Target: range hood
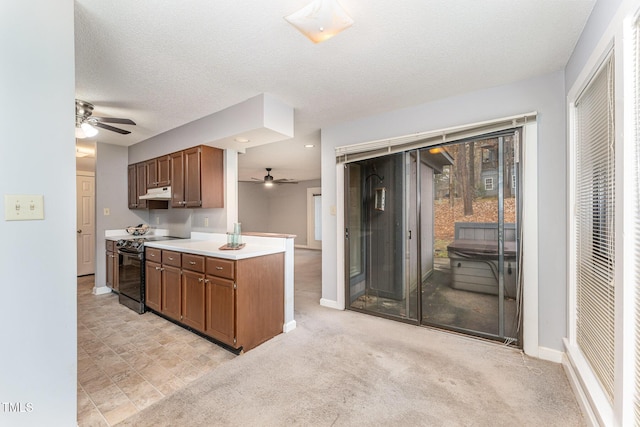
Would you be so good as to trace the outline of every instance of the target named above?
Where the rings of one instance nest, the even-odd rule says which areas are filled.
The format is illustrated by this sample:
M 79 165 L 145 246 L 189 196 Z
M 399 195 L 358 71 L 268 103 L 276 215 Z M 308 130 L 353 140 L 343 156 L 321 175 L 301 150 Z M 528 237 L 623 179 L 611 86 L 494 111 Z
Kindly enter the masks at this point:
M 150 200 L 171 200 L 171 187 L 162 187 L 160 188 L 151 188 L 147 190 L 147 194 L 140 196 L 139 195 L 139 199 Z

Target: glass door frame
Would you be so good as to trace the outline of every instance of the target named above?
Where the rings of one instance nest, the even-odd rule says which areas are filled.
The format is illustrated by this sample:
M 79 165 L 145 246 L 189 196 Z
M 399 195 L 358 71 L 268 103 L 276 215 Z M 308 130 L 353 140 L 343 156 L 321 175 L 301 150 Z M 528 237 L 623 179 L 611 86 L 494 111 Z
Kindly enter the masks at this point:
M 516 280 L 519 291 L 518 310 L 522 310 L 522 293 L 520 280 L 521 274 L 521 263 L 522 197 L 522 171 L 520 166 L 522 159 L 521 151 L 523 128 L 518 127 L 505 130 L 458 140 L 442 144 L 435 144 L 404 151 L 405 160 L 415 153 L 417 172 L 415 182 L 410 181 L 405 173 L 405 185 L 416 185 L 416 205 L 415 209 L 417 238 L 416 243 L 417 257 L 416 269 L 417 279 L 417 303 L 415 319 L 401 317 L 359 308 L 351 307 L 350 298 L 350 255 L 351 249 L 349 232 L 349 195 L 350 177 L 347 171 L 353 162 L 344 162 L 344 215 L 345 227 L 344 241 L 345 267 L 344 271 L 345 281 L 345 309 L 362 312 L 367 314 L 415 325 L 447 330 L 496 341 L 503 340 L 514 341 L 519 348 L 523 347 L 522 315 L 517 316 L 517 337 L 504 337 L 504 198 L 504 135 L 515 135 L 516 140 L 515 157 L 513 166 L 516 177 L 515 195 L 516 203 L 516 252 L 517 274 Z M 497 138 L 499 142 L 498 159 L 499 170 L 498 177 L 498 233 L 499 257 L 498 261 L 499 275 L 498 295 L 499 307 L 499 336 L 478 331 L 432 324 L 423 322 L 422 284 L 422 246 L 421 242 L 422 230 L 422 208 L 421 191 L 422 183 L 420 159 L 420 151 L 490 138 Z M 405 251 L 412 240 L 405 233 L 404 245 Z M 360 250 L 363 255 L 366 251 L 366 243 L 362 241 Z M 405 232 L 408 227 L 407 214 L 404 214 L 405 224 Z M 406 281 L 410 272 L 405 272 L 404 276 Z M 359 275 L 364 275 L 366 271 L 361 271 Z M 365 263 L 364 254 L 361 262 Z M 409 205 L 405 204 L 404 210 Z

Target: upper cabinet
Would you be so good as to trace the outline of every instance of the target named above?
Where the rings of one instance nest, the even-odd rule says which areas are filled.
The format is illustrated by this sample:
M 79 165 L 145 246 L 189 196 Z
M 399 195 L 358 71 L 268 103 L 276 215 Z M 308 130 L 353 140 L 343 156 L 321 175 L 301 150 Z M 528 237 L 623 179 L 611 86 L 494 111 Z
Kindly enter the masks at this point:
M 170 156 L 168 155 L 146 161 L 146 184 L 147 188 L 155 188 L 168 186 L 171 184 L 170 173 Z
M 224 208 L 224 165 L 223 150 L 207 146 L 198 146 L 129 166 L 129 209 L 152 208 L 167 208 L 169 204 L 175 208 Z M 170 202 L 163 200 L 151 200 L 139 199 L 139 196 L 146 194 L 148 188 L 169 187 L 171 187 L 171 198 Z
M 143 199 L 139 199 L 139 196 L 146 194 L 146 166 L 144 162 L 131 165 L 128 166 L 128 205 L 129 209 L 147 209 L 147 201 Z
M 171 207 L 202 208 L 224 208 L 224 171 L 223 150 L 207 146 L 199 146 L 170 155 L 171 165 L 172 198 Z

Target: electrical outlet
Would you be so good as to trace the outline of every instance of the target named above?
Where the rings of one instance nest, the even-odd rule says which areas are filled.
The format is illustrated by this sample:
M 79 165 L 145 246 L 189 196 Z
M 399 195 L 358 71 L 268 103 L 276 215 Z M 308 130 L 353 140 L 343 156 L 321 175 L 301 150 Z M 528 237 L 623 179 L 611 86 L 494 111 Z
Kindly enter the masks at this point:
M 5 195 L 5 220 L 8 221 L 33 220 L 40 220 L 44 219 L 44 206 L 43 195 Z
M 208 217 L 204 217 L 204 226 L 207 227 L 209 226 L 209 221 Z
M 105 216 L 109 216 L 110 214 L 110 209 L 108 208 L 104 208 L 103 211 L 103 215 Z

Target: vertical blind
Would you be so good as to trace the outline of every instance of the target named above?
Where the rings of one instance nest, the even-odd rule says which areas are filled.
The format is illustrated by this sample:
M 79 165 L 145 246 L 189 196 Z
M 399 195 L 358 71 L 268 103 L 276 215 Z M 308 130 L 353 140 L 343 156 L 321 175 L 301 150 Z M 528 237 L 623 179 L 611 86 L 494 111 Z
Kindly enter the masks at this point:
M 640 288 L 640 175 L 640 53 L 639 49 L 640 45 L 640 20 L 636 20 L 634 28 L 634 33 L 632 49 L 633 59 L 633 70 L 632 87 L 634 100 L 633 104 L 633 130 L 631 150 L 634 157 L 633 180 L 631 187 L 634 205 L 634 227 L 632 236 L 634 244 L 633 262 L 635 277 L 634 286 L 636 287 L 634 304 L 635 308 L 635 358 L 634 362 L 635 370 L 635 387 L 633 401 L 634 407 L 635 425 L 640 426 Z
M 575 108 L 576 164 L 576 216 L 575 221 L 576 249 L 576 337 L 578 345 L 609 398 L 613 399 L 615 342 L 614 317 L 615 312 L 614 289 L 614 264 L 615 260 L 614 227 L 614 62 L 611 54 L 576 101 Z

